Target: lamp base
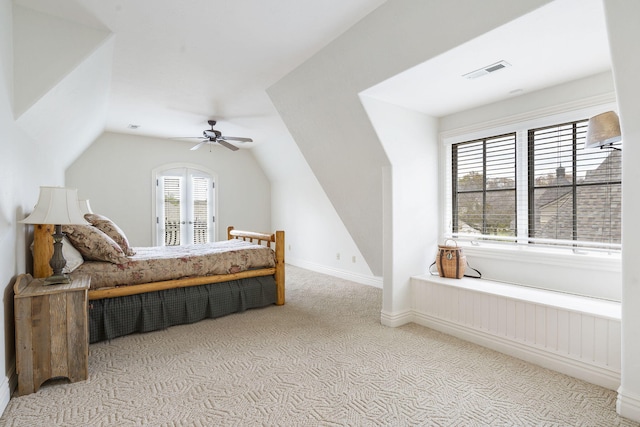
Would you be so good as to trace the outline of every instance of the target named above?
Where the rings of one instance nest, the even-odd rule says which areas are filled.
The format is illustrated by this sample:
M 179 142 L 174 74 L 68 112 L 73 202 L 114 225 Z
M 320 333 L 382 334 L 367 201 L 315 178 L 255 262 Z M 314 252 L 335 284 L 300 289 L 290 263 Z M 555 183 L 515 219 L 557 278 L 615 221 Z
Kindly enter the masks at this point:
M 48 277 L 44 279 L 44 285 L 66 284 L 72 283 L 71 282 L 71 278 L 67 275 L 64 274 L 60 275 L 53 275 Z
M 55 233 L 53 234 L 54 244 L 54 251 L 50 261 L 50 265 L 52 269 L 52 275 L 45 279 L 45 284 L 68 284 L 71 282 L 68 276 L 62 272 L 66 264 L 66 260 L 64 259 L 62 247 L 63 245 L 62 240 L 64 236 L 62 232 L 62 226 L 58 224 L 59 225 L 55 225 Z

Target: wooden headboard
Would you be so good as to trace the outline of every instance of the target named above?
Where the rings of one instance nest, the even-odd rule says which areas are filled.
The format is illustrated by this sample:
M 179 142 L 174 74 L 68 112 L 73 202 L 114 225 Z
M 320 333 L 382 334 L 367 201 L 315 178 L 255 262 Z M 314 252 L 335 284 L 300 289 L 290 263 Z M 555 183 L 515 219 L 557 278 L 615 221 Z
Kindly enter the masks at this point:
M 53 255 L 53 241 L 54 225 L 43 225 L 39 224 L 34 226 L 33 266 L 33 278 L 43 278 L 51 276 L 53 274 L 53 270 L 49 264 L 50 260 Z

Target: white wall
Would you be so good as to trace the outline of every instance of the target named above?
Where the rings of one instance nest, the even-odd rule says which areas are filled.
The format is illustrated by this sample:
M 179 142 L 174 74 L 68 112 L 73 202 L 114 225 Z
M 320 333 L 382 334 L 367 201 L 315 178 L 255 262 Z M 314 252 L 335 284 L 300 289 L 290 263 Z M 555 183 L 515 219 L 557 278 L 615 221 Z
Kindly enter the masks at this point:
M 109 32 L 86 27 L 76 24 L 70 25 L 69 21 L 54 17 L 16 4 L 13 9 L 13 14 L 15 23 L 14 32 L 14 42 L 16 46 L 14 59 L 15 73 L 15 93 L 14 106 L 16 117 L 20 116 L 43 97 L 49 93 L 51 88 L 58 84 L 67 77 L 69 71 L 81 65 L 84 60 L 95 52 L 96 47 L 109 38 Z M 110 65 L 97 72 L 110 72 Z M 95 76 L 97 81 L 103 84 L 103 80 Z
M 640 74 L 640 28 L 635 17 L 640 16 L 640 2 L 616 0 L 605 0 L 605 12 L 610 43 L 614 78 L 618 102 L 620 119 L 624 144 L 622 163 L 623 182 L 622 207 L 623 229 L 622 242 L 623 287 L 622 309 L 622 379 L 617 402 L 617 411 L 624 416 L 640 422 L 640 334 L 640 257 L 640 227 L 637 220 L 640 216 L 640 199 L 638 195 L 638 184 L 640 180 L 640 169 L 638 165 L 640 153 L 640 84 L 637 79 Z
M 240 150 L 233 152 L 221 146 L 204 146 L 194 152 L 189 149 L 197 142 L 153 138 L 107 132 L 98 138 L 66 171 L 66 185 L 78 188 L 79 198 L 89 199 L 94 212 L 107 216 L 120 226 L 133 246 L 151 246 L 153 229 L 152 216 L 152 170 L 167 164 L 184 163 L 199 165 L 216 173 L 218 178 L 216 185 L 218 208 L 218 240 L 226 238 L 226 229 L 230 224 L 239 229 L 267 232 L 271 231 L 271 201 L 270 184 L 250 150 Z
M 60 183 L 62 179 L 61 173 L 54 174 L 52 168 L 31 154 L 35 144 L 18 128 L 13 119 L 12 109 L 13 67 L 12 30 L 12 5 L 10 0 L 0 0 L 0 142 L 0 179 L 4 183 L 0 189 L 0 251 L 3 255 L 0 259 L 0 281 L 3 290 L 2 295 L 3 303 L 0 307 L 0 320 L 4 324 L 0 330 L 0 365 L 2 369 L 0 376 L 0 411 L 4 410 L 10 398 L 10 377 L 15 375 L 15 355 L 13 309 L 13 285 L 17 275 L 25 271 L 26 261 L 25 243 L 27 231 L 26 227 L 17 223 L 34 204 L 38 196 L 38 186 L 44 174 L 52 174 L 51 183 Z M 34 174 L 31 170 L 31 166 L 38 166 Z
M 82 150 L 84 145 L 91 142 L 72 136 L 61 142 L 55 132 L 45 139 L 32 138 L 16 120 L 14 100 L 14 93 L 18 90 L 14 77 L 14 54 L 20 54 L 15 50 L 25 48 L 19 43 L 15 46 L 13 36 L 14 30 L 21 32 L 21 28 L 16 29 L 13 17 L 13 4 L 11 0 L 0 0 L 0 179 L 2 183 L 0 190 L 0 277 L 3 302 L 0 306 L 0 366 L 4 369 L 0 375 L 0 413 L 5 408 L 10 396 L 11 388 L 16 386 L 13 299 L 13 286 L 17 275 L 31 271 L 28 245 L 31 239 L 32 227 L 17 223 L 31 212 L 37 200 L 40 186 L 64 185 L 64 168 L 69 159 L 65 158 L 65 150 L 48 157 L 45 153 L 51 152 L 50 147 L 61 143 L 71 152 Z M 71 114 L 64 108 L 74 87 L 79 87 L 96 76 L 87 75 L 86 70 L 75 73 L 70 83 L 65 75 L 58 75 L 55 81 L 69 90 L 56 93 L 58 103 L 57 118 L 68 128 L 83 122 L 83 114 Z M 95 104 L 86 105 L 87 99 L 76 99 L 73 111 L 85 111 L 89 114 L 96 111 Z M 27 85 L 36 83 L 23 80 L 21 84 Z M 46 70 L 42 63 L 37 65 Z M 37 39 L 37 32 L 32 35 Z M 55 91 L 55 86 L 48 89 Z M 94 99 L 93 103 L 101 101 Z
M 287 246 L 286 259 L 287 263 L 311 270 L 382 288 L 382 280 L 373 275 L 364 258 L 353 241 L 314 175 L 310 172 L 302 174 L 297 174 L 295 179 L 272 183 L 272 195 L 274 226 L 285 230 Z M 302 229 L 302 233 L 296 232 Z
M 90 28 L 16 5 L 14 9 L 14 106 L 14 115 L 16 122 L 30 137 L 39 142 L 39 155 L 65 168 L 103 131 L 108 103 L 114 41 L 113 35 L 107 31 Z
M 444 52 L 544 4 L 548 0 L 531 0 L 524 2 L 497 0 L 478 2 L 474 0 L 459 0 L 455 2 L 431 2 L 420 0 L 389 0 L 322 50 L 271 87 L 267 91 L 305 158 L 367 262 L 374 274 L 381 275 L 383 268 L 383 197 L 382 193 L 383 169 L 390 164 L 358 97 L 360 92 L 394 75 Z
M 284 124 L 281 120 L 271 131 L 263 136 L 262 144 L 255 146 L 252 150 L 271 182 L 272 206 L 272 228 L 286 230 L 286 262 L 304 268 L 374 286 L 382 287 L 382 277 L 374 276 L 366 261 L 336 211 Z
M 384 218 L 385 235 L 384 244 L 385 257 L 384 282 L 394 284 L 384 288 L 382 313 L 382 323 L 389 326 L 396 326 L 407 322 L 404 318 L 408 314 L 411 307 L 410 277 L 426 272 L 435 255 L 431 249 L 437 245 L 439 216 L 438 203 L 438 132 L 437 119 L 365 96 L 361 96 L 362 102 L 367 112 L 392 166 L 385 170 L 385 184 L 384 199 L 387 205 Z
M 605 102 L 615 101 L 615 89 L 611 72 L 604 72 L 598 74 L 556 86 L 518 96 L 499 102 L 442 117 L 439 122 L 440 132 L 448 133 L 469 127 L 480 128 L 496 127 L 496 123 L 501 123 L 512 118 L 538 111 L 543 115 L 555 114 L 565 104 L 582 101 L 586 98 L 601 99 Z

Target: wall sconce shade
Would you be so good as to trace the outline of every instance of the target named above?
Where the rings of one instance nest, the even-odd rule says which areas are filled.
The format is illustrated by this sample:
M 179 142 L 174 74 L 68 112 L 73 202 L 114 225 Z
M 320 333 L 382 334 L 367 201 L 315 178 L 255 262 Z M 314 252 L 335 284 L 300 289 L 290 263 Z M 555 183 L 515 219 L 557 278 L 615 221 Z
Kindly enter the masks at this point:
M 614 111 L 610 111 L 594 116 L 589 119 L 586 139 L 584 148 L 597 148 L 612 144 L 621 140 L 621 133 L 618 115 Z
M 89 224 L 84 218 L 84 214 L 81 212 L 77 195 L 77 189 L 60 187 L 40 187 L 40 192 L 38 201 L 32 213 L 26 218 L 18 222 L 28 224 L 51 224 L 55 225 L 55 233 L 53 234 L 54 244 L 54 251 L 50 263 L 53 273 L 51 276 L 45 279 L 45 284 L 57 284 L 70 283 L 70 278 L 62 272 L 66 264 L 62 251 L 62 240 L 64 236 L 62 232 L 62 225 L 79 224 L 85 225 Z

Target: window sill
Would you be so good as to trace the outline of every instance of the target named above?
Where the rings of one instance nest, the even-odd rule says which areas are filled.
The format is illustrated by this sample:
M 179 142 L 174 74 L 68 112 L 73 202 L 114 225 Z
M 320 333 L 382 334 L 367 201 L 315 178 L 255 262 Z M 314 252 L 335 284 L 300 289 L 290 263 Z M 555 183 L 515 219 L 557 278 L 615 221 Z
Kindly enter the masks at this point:
M 620 253 L 599 253 L 595 252 L 585 253 L 571 253 L 567 250 L 555 250 L 548 248 L 543 249 L 533 248 L 521 245 L 504 245 L 487 243 L 473 244 L 469 242 L 458 242 L 458 245 L 462 248 L 465 255 L 469 257 L 508 261 L 524 263 L 551 265 L 569 268 L 615 272 L 617 273 L 621 272 L 621 257 Z

